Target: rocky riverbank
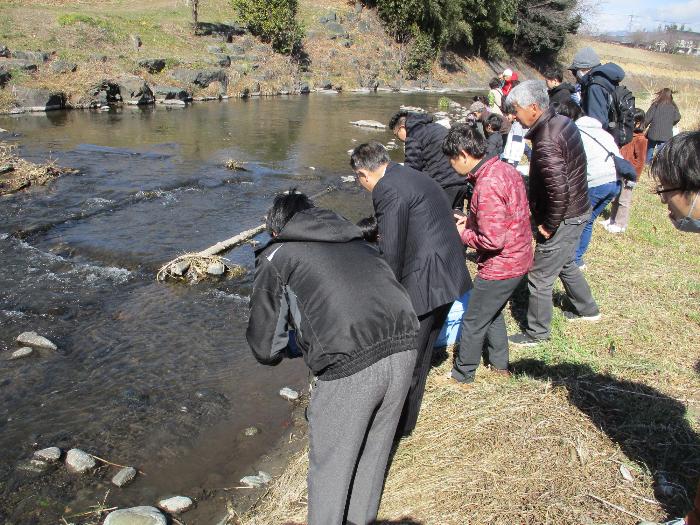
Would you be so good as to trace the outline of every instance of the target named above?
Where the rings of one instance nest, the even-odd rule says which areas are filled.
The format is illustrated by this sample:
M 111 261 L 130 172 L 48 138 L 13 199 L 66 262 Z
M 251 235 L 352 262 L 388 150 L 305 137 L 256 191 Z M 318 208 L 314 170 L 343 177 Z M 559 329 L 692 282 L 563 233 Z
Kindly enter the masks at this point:
M 181 107 L 191 102 L 226 98 L 304 94 L 312 92 L 366 91 L 459 90 L 485 89 L 488 79 L 505 65 L 449 53 L 442 54 L 429 75 L 418 79 L 406 79 L 398 66 L 406 51 L 387 35 L 375 12 L 359 2 L 301 2 L 301 16 L 306 28 L 303 60 L 295 61 L 274 52 L 269 44 L 263 43 L 238 22 L 222 19 L 224 15 L 234 15 L 227 4 L 215 1 L 205 3 L 212 21 L 200 22 L 193 36 L 188 20 L 179 13 L 157 11 L 157 2 L 151 7 L 136 5 L 125 7 L 141 24 L 127 22 L 121 12 L 112 13 L 86 5 L 84 14 L 66 12 L 66 8 L 51 9 L 34 5 L 32 0 L 23 1 L 0 9 L 0 13 L 17 26 L 18 35 L 24 25 L 29 33 L 35 31 L 30 25 L 33 18 L 45 26 L 45 34 L 27 38 L 11 37 L 0 41 L 0 112 L 15 113 L 71 108 L 106 109 L 114 105 L 148 105 L 158 103 Z M 526 64 L 516 61 L 508 64 L 531 76 L 535 74 Z

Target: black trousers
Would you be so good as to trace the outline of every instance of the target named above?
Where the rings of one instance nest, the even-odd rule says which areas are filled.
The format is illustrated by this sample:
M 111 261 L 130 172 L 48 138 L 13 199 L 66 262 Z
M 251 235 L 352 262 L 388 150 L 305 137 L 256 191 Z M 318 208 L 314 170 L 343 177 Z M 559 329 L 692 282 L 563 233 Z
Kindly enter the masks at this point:
M 418 352 L 410 386 L 397 429 L 396 438 L 410 436 L 415 427 L 420 409 L 427 379 L 431 366 L 434 345 L 453 303 L 448 303 L 437 308 L 426 314 L 419 316 L 420 326 L 416 341 Z

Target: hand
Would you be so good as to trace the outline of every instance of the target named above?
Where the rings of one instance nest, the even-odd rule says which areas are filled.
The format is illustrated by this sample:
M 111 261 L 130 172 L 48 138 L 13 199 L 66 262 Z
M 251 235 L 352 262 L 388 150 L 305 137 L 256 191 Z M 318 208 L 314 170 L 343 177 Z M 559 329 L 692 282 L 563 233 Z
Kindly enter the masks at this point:
M 547 240 L 547 239 L 551 238 L 552 234 L 545 229 L 543 225 L 538 225 L 538 230 L 541 235 Z
M 466 216 L 462 215 L 454 214 L 454 218 L 456 219 L 456 226 L 459 233 L 461 235 L 466 228 L 467 218 Z

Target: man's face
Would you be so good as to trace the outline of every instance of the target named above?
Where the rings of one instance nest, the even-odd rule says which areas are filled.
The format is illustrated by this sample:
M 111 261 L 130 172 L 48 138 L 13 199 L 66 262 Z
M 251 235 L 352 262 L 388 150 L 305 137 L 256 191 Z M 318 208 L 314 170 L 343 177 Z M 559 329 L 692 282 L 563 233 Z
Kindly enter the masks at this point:
M 460 151 L 460 153 L 455 157 L 450 157 L 450 162 L 454 170 L 459 174 L 465 177 L 478 162 L 478 159 L 475 159 L 470 156 L 464 151 Z
M 395 137 L 402 142 L 406 142 L 407 134 L 406 126 L 404 125 L 400 125 L 395 128 L 393 132 Z
M 536 122 L 543 112 L 536 104 L 532 104 L 528 106 L 522 107 L 517 104 L 514 104 L 516 118 L 524 127 L 529 128 Z
M 368 171 L 364 169 L 359 169 L 354 172 L 357 180 L 363 188 L 370 192 L 373 190 L 374 184 L 372 184 Z
M 545 79 L 546 83 L 548 89 L 552 89 L 560 84 L 561 83 L 557 80 L 555 79 Z

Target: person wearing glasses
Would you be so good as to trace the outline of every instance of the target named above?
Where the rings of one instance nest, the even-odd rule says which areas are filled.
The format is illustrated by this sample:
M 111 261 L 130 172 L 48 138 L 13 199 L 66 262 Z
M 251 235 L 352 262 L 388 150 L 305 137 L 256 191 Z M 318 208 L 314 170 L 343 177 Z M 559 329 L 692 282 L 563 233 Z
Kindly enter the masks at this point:
M 667 205 L 669 212 L 669 218 L 676 228 L 681 231 L 696 233 L 700 233 L 700 204 L 698 197 L 700 193 L 700 131 L 682 133 L 669 140 L 666 145 L 653 159 L 651 167 L 651 175 L 658 184 L 656 191 L 663 203 Z
M 700 131 L 682 133 L 669 140 L 664 147 L 653 158 L 651 166 L 651 175 L 658 184 L 656 192 L 669 209 L 669 218 L 677 229 L 684 232 L 700 233 L 700 204 L 698 197 L 700 193 Z M 685 518 L 678 518 L 661 524 L 643 521 L 637 525 L 700 525 L 700 484 L 695 495 L 693 507 Z

